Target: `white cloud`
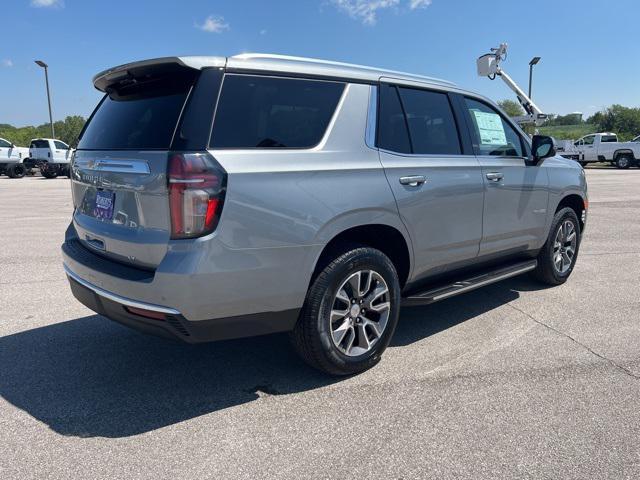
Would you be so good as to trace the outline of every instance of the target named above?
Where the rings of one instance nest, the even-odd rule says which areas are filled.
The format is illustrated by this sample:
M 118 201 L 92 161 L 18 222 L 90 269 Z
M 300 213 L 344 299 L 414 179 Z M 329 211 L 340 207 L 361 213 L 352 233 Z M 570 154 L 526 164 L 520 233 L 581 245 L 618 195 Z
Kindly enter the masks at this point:
M 7 67 L 13 67 L 14 65 L 12 60 L 10 59 L 6 59 L 2 60 L 2 66 Z
M 353 18 L 361 20 L 364 24 L 373 25 L 377 22 L 377 14 L 378 10 L 385 9 L 397 6 L 400 0 L 330 0 L 338 9 L 343 11 Z
M 196 27 L 204 31 L 214 33 L 221 33 L 226 30 L 230 29 L 229 23 L 225 23 L 224 18 L 220 16 L 209 15 L 202 24 L 195 24 Z
M 34 7 L 40 8 L 41 7 L 64 7 L 64 1 L 62 0 L 31 0 L 31 6 Z
M 420 8 L 425 8 L 432 4 L 432 0 L 410 0 L 410 4 L 409 6 L 411 10 L 412 10 Z
M 375 25 L 377 21 L 377 13 L 382 10 L 407 6 L 411 11 L 420 8 L 425 8 L 431 4 L 433 0 L 329 0 L 335 7 L 344 12 L 353 18 L 360 20 L 366 25 Z

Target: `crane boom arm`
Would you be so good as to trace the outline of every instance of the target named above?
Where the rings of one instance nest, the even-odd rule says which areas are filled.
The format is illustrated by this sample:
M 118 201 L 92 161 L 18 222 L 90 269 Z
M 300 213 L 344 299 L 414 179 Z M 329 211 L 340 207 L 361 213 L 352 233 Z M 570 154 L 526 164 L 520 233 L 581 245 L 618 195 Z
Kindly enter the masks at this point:
M 507 47 L 507 43 L 502 43 L 500 47 L 491 49 L 492 53 L 481 56 L 477 61 L 478 74 L 481 76 L 486 76 L 492 80 L 499 76 L 503 81 L 516 95 L 519 102 L 527 114 L 523 116 L 515 118 L 517 122 L 522 124 L 533 123 L 540 126 L 548 117 L 528 96 L 506 72 L 501 68 L 500 63 L 506 59 Z

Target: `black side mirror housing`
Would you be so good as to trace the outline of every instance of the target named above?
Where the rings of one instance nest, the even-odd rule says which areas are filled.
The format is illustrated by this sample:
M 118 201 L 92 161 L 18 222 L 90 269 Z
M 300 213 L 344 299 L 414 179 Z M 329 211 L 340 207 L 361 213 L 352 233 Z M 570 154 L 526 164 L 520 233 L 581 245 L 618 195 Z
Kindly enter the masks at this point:
M 551 157 L 556 155 L 556 151 L 553 140 L 550 136 L 534 135 L 532 141 L 532 163 L 536 165 L 540 163 L 543 159 Z

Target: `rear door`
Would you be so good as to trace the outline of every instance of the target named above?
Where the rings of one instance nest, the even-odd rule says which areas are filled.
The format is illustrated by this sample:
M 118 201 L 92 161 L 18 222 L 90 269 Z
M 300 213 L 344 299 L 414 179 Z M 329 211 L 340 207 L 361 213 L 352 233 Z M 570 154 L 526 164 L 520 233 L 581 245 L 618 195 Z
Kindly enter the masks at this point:
M 206 96 L 198 98 L 198 81 L 202 76 L 199 71 L 173 65 L 156 65 L 130 69 L 121 81 L 106 87 L 109 92 L 95 110 L 81 135 L 72 165 L 72 191 L 75 208 L 74 223 L 81 242 L 88 248 L 104 256 L 141 267 L 154 268 L 160 263 L 166 253 L 171 236 L 171 222 L 168 197 L 167 166 L 171 147 L 177 145 L 182 148 L 192 148 L 192 131 L 208 138 L 217 93 L 215 82 L 206 84 Z M 189 112 L 204 116 L 186 121 Z M 206 139 L 202 139 L 200 147 L 206 147 Z M 214 77 L 219 79 L 222 73 L 214 72 Z
M 481 100 L 465 97 L 464 104 L 472 139 L 482 170 L 485 192 L 482 242 L 480 248 L 480 256 L 512 251 L 514 253 L 539 246 L 540 239 L 544 237 L 548 199 L 548 173 L 541 165 L 533 165 L 528 162 L 530 147 L 520 132 L 500 112 Z
M 477 256 L 482 233 L 483 182 L 478 161 L 471 151 L 463 145 L 451 104 L 452 99 L 446 92 L 381 83 L 380 87 L 377 144 L 380 150 L 380 157 L 390 185 L 395 196 L 402 219 L 410 233 L 413 244 L 415 260 L 414 273 L 417 279 L 446 269 L 458 262 L 464 262 Z

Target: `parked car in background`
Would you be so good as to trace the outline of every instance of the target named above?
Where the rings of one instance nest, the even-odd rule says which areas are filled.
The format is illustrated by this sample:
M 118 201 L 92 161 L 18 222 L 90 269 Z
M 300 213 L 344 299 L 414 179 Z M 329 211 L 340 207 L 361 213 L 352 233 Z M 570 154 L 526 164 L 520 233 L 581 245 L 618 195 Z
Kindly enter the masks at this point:
M 38 138 L 31 141 L 29 150 L 31 159 L 36 162 L 40 169 L 42 175 L 47 178 L 54 178 L 58 176 L 69 176 L 69 169 L 71 158 L 73 151 L 67 144 L 57 139 L 43 138 Z
M 105 94 L 82 133 L 70 172 L 74 211 L 61 251 L 73 295 L 90 309 L 127 326 L 193 343 L 288 331 L 295 349 L 310 365 L 334 375 L 354 374 L 375 365 L 391 340 L 402 304 L 425 305 L 528 272 L 550 286 L 566 282 L 574 267 L 587 217 L 587 186 L 583 168 L 555 154 L 550 136 L 530 139 L 493 101 L 446 81 L 372 68 L 303 58 L 246 54 L 233 57 L 173 57 L 128 64 L 97 74 L 93 85 Z
M 640 157 L 640 143 L 636 142 L 619 142 L 616 133 L 605 132 L 587 135 L 577 140 L 571 149 L 566 149 L 560 154 L 564 157 L 578 161 L 583 167 L 589 163 L 598 162 L 608 162 L 621 169 L 625 169 L 638 164 Z
M 0 174 L 5 174 L 12 178 L 20 178 L 24 177 L 28 170 L 28 165 L 24 165 L 29 156 L 29 149 L 25 147 L 18 147 L 10 141 L 0 137 Z

